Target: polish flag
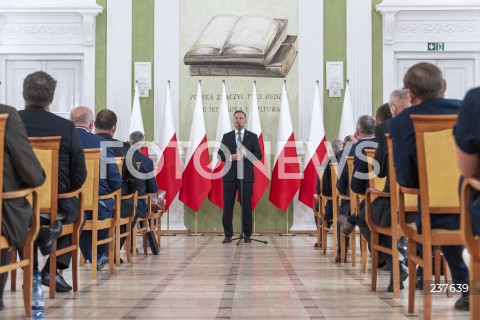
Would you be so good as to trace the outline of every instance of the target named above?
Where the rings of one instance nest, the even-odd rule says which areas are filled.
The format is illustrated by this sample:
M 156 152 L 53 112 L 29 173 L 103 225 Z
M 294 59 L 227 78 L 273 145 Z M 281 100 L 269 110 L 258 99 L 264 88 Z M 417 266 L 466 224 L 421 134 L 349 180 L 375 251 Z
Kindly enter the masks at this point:
M 137 83 L 135 81 L 134 90 L 134 95 L 132 111 L 130 121 L 129 131 L 129 135 L 133 132 L 137 131 L 142 132 L 144 135 L 145 133 L 142 116 L 140 102 L 139 98 L 138 87 Z
M 199 81 L 193 118 L 191 126 L 190 138 L 185 167 L 182 178 L 182 186 L 179 198 L 183 203 L 190 207 L 196 213 L 207 196 L 211 188 L 211 172 L 209 168 L 210 160 L 208 149 L 205 126 L 203 111 L 202 94 L 200 82 Z
M 354 134 L 356 129 L 355 121 L 353 111 L 348 81 L 345 90 L 344 102 L 343 105 L 340 125 L 339 134 L 339 139 L 343 140 L 346 136 Z
M 222 174 L 224 166 L 224 162 L 218 159 L 218 152 L 224 134 L 228 132 L 232 131 L 232 122 L 229 115 L 228 110 L 227 98 L 226 94 L 225 83 L 222 83 L 222 93 L 219 111 L 218 116 L 216 136 L 215 143 L 215 149 L 212 156 L 211 168 L 212 176 L 212 187 L 208 195 L 209 200 L 217 206 L 222 209 L 224 205 L 223 202 L 223 189 Z
M 301 183 L 300 170 L 295 143 L 295 141 L 285 84 L 284 82 L 282 92 L 281 108 L 280 112 L 277 139 L 276 149 L 274 161 L 274 166 L 272 174 L 269 200 L 282 211 L 286 211 L 288 207 L 299 188 Z
M 251 105 L 249 119 L 247 123 L 247 130 L 251 131 L 257 135 L 260 148 L 262 156 L 261 160 L 254 163 L 254 176 L 255 180 L 253 186 L 253 191 L 251 203 L 252 203 L 252 210 L 254 210 L 262 196 L 268 188 L 269 181 L 268 174 L 268 168 L 266 164 L 265 153 L 264 148 L 264 144 L 260 119 L 258 107 L 256 88 L 255 81 L 253 85 Z
M 313 209 L 312 204 L 312 197 L 316 192 L 317 175 L 318 177 L 317 169 L 323 161 L 327 155 L 326 140 L 325 131 L 323 121 L 323 111 L 320 99 L 320 93 L 317 81 L 311 119 L 310 130 L 307 144 L 307 148 L 304 160 L 303 175 L 299 195 L 299 201 Z
M 159 142 L 159 147 L 162 153 L 158 165 L 158 171 L 156 178 L 158 189 L 166 191 L 165 199 L 166 203 L 165 207 L 165 211 L 168 210 L 169 205 L 173 202 L 182 185 L 182 167 L 177 142 L 176 131 L 174 125 L 173 110 L 169 83 L 167 87 L 165 106 L 161 113 L 160 119 L 161 131 Z M 148 147 L 142 150 L 146 150 L 148 155 Z

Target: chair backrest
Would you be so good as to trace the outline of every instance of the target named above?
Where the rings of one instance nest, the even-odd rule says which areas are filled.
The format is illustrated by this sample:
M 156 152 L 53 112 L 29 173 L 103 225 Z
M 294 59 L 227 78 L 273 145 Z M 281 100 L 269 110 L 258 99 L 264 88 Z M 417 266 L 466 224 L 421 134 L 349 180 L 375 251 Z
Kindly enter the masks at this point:
M 468 250 L 472 256 L 477 257 L 480 255 L 480 237 L 474 234 L 472 228 L 472 218 L 471 213 L 469 208 L 471 199 L 470 199 L 472 190 L 476 190 L 480 192 L 480 178 L 466 178 L 463 183 L 462 187 L 461 196 L 461 223 L 460 225 L 461 229 L 461 233 Z
M 1 114 L 0 117 L 0 183 L 1 191 L 3 190 L 3 177 L 4 157 L 4 142 L 6 122 L 8 117 L 8 114 Z M 2 192 L 0 192 L 0 226 L 2 226 L 2 216 L 3 200 L 3 196 Z
M 338 178 L 337 174 L 338 170 L 338 164 L 336 163 L 330 162 L 329 165 L 329 167 L 331 171 L 332 197 L 333 199 L 337 199 L 338 192 L 336 186 L 336 185 Z
M 385 189 L 384 188 L 386 183 L 386 178 L 381 178 L 377 176 L 374 172 L 373 162 L 376 149 L 366 149 L 367 160 L 368 164 L 369 182 L 369 186 L 370 188 L 374 188 L 381 191 Z
M 58 191 L 59 152 L 61 136 L 53 136 L 51 137 L 30 137 L 29 140 L 34 152 L 38 159 L 46 175 L 46 180 L 44 184 L 37 189 L 39 199 L 40 212 L 45 213 L 50 213 L 51 220 L 53 221 L 57 219 Z
M 427 213 L 433 214 L 438 213 L 459 213 L 460 211 L 458 192 L 458 182 L 460 178 L 460 172 L 456 163 L 456 146 L 452 132 L 454 126 L 457 120 L 457 115 L 412 115 L 411 117 L 414 125 L 417 154 L 419 178 L 420 200 L 422 216 L 422 228 L 426 229 L 430 229 L 430 217 Z
M 100 159 L 101 149 L 100 148 L 96 149 L 85 149 L 84 152 L 86 164 L 86 168 L 87 174 L 86 180 L 82 188 L 84 196 L 84 210 L 93 211 L 98 210 L 99 181 L 100 171 Z
M 124 159 L 126 158 L 122 157 L 115 157 L 115 161 L 119 171 L 122 176 L 123 179 L 123 167 Z

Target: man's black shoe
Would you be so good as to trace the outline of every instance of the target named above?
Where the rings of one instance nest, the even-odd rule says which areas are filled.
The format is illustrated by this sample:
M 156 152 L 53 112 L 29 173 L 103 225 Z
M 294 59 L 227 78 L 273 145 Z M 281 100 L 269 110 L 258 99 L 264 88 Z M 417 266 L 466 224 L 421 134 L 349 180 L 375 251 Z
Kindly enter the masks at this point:
M 244 241 L 246 243 L 251 243 L 251 239 L 249 238 L 245 238 Z
M 455 306 L 456 309 L 464 310 L 465 311 L 469 311 L 469 295 L 462 297 L 456 301 Z
M 408 278 L 408 268 L 402 263 L 404 262 L 400 262 L 400 290 L 403 290 L 404 288 L 403 282 Z M 389 285 L 387 289 L 388 292 L 393 292 L 393 271 L 391 271 L 390 276 L 390 281 Z
M 55 288 L 57 292 L 68 292 L 72 290 L 72 288 L 64 279 L 60 274 L 56 273 L 55 282 Z M 42 281 L 42 285 L 49 287 L 50 276 L 49 273 L 42 271 L 41 274 Z
M 109 262 L 109 260 L 108 255 L 104 254 L 102 254 L 98 260 L 97 258 L 97 271 L 99 271 L 103 269 Z
M 232 241 L 232 237 L 230 236 L 225 236 L 224 240 L 222 242 L 223 244 L 228 243 L 230 243 Z
M 48 239 L 44 242 L 39 242 L 39 248 L 41 252 L 41 254 L 45 256 L 48 255 L 53 252 L 54 248 L 55 241 L 61 236 L 62 230 L 62 223 L 59 221 L 55 221 L 48 227 L 49 235 Z

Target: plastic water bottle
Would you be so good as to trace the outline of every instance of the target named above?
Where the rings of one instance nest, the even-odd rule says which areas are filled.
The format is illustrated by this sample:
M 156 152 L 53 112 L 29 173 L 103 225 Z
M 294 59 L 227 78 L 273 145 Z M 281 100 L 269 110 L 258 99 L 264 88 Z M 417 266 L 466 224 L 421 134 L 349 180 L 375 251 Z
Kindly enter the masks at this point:
M 41 275 L 39 271 L 35 271 L 34 274 L 33 282 L 32 303 L 32 318 L 37 319 L 44 318 L 44 298 L 42 286 L 41 281 Z

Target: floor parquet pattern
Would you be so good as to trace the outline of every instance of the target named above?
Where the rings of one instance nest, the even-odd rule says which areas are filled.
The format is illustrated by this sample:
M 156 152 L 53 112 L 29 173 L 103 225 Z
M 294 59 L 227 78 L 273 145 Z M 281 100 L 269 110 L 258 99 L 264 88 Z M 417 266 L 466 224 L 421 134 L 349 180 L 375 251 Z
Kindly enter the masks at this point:
M 400 299 L 394 299 L 391 293 L 386 292 L 389 278 L 389 272 L 379 271 L 378 292 L 370 292 L 370 267 L 365 274 L 361 272 L 360 267 L 352 268 L 350 264 L 335 264 L 331 247 L 325 256 L 313 246 L 316 238 L 305 235 L 298 235 L 294 237 L 264 236 L 260 238 L 269 241 L 267 245 L 255 242 L 222 244 L 223 237 L 208 235 L 201 237 L 189 237 L 185 235 L 163 238 L 159 256 L 138 254 L 130 264 L 124 262 L 112 276 L 107 269 L 100 271 L 97 281 L 90 280 L 90 264 L 80 268 L 80 289 L 78 293 L 57 293 L 56 299 L 45 298 L 45 318 L 50 319 L 383 319 L 420 319 L 422 315 L 422 294 L 417 290 L 415 314 L 407 314 L 407 290 L 402 290 Z M 11 292 L 9 281 L 4 296 L 5 308 L 0 314 L 0 319 L 24 319 L 21 283 L 17 283 L 17 291 Z M 468 319 L 468 313 L 454 310 L 453 305 L 457 297 L 434 296 L 433 301 L 433 319 Z M 70 271 L 65 272 L 66 281 L 71 283 Z

